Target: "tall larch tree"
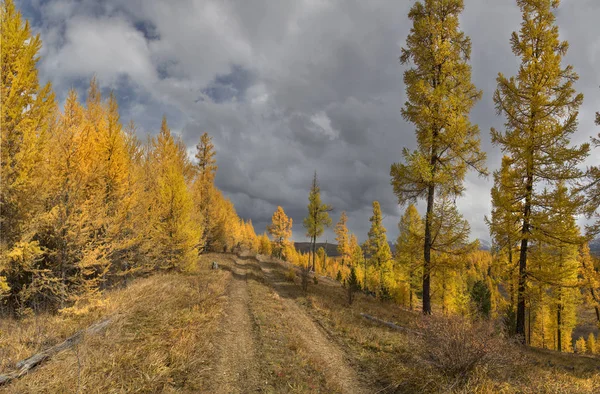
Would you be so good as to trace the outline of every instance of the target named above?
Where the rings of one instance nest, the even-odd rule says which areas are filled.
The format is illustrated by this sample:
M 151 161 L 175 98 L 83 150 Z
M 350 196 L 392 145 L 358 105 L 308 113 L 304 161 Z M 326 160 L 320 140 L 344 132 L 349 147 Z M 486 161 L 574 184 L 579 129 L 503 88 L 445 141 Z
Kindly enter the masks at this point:
M 275 249 L 274 251 L 279 258 L 281 258 L 283 252 L 288 244 L 292 234 L 292 227 L 293 223 L 292 218 L 288 218 L 281 206 L 278 206 L 277 209 L 272 216 L 272 223 L 267 226 L 267 231 L 271 236 L 275 245 Z
M 0 298 L 2 292 L 8 292 L 9 286 L 5 274 L 9 264 L 17 263 L 9 255 L 18 244 L 20 249 L 25 248 L 38 251 L 37 243 L 32 237 L 34 233 L 32 226 L 37 224 L 34 218 L 42 209 L 45 174 L 44 165 L 48 128 L 52 125 L 56 107 L 50 82 L 40 88 L 36 66 L 39 59 L 38 54 L 42 44 L 39 35 L 32 35 L 29 23 L 23 21 L 12 0 L 5 0 L 0 5 L 1 57 L 0 116 L 0 234 Z M 26 263 L 21 259 L 22 264 L 30 265 L 34 263 L 30 258 Z M 38 252 L 28 256 L 34 259 L 38 256 Z
M 399 233 L 396 243 L 396 259 L 406 282 L 409 295 L 409 302 L 408 306 L 412 310 L 415 304 L 416 294 L 419 289 L 419 279 L 422 279 L 422 265 L 423 237 L 424 235 L 422 218 L 414 204 L 409 204 L 398 225 Z
M 586 213 L 587 217 L 591 218 L 595 217 L 596 221 L 587 227 L 587 232 L 590 237 L 600 234 L 600 209 L 599 211 L 600 203 L 600 166 L 591 166 L 587 172 L 587 178 L 588 182 L 583 188 L 586 192 L 587 197 L 586 206 Z M 592 138 L 592 144 L 594 145 L 596 153 L 600 148 L 600 134 L 599 132 L 597 138 Z M 600 112 L 596 112 L 595 124 L 600 126 Z
M 193 202 L 186 183 L 185 174 L 190 165 L 183 143 L 172 135 L 167 123 L 166 117 L 163 117 L 161 128 L 159 133 L 152 141 L 151 163 L 155 180 L 152 195 L 154 201 L 153 216 L 152 239 L 154 244 L 157 267 L 165 269 L 187 269 L 191 267 L 197 254 L 196 244 L 199 236 L 197 225 L 192 220 Z
M 390 269 L 389 264 L 392 258 L 390 247 L 387 241 L 386 230 L 382 223 L 382 214 L 380 205 L 378 201 L 374 201 L 372 204 L 373 208 L 373 214 L 370 219 L 371 225 L 370 229 L 368 233 L 368 238 L 365 244 L 365 248 L 367 252 L 369 265 L 375 269 L 376 269 L 379 274 L 379 292 L 385 291 L 383 277 Z M 367 270 L 365 270 L 365 286 L 367 286 Z
M 469 64 L 471 45 L 470 39 L 459 29 L 459 17 L 464 7 L 463 0 L 427 0 L 415 2 L 408 15 L 413 24 L 400 58 L 402 64 L 412 63 L 413 67 L 403 72 L 408 100 L 402 110 L 402 117 L 416 126 L 417 149 L 411 152 L 405 147 L 403 151 L 404 162 L 391 165 L 392 186 L 401 205 L 422 198 L 426 199 L 426 208 L 423 253 L 423 314 L 431 314 L 430 276 L 431 265 L 433 208 L 437 198 L 444 195 L 458 196 L 464 192 L 463 182 L 466 172 L 470 167 L 482 175 L 486 174 L 485 153 L 480 150 L 479 128 L 470 122 L 469 113 L 481 94 L 471 81 L 471 68 Z
M 201 135 L 199 143 L 196 146 L 197 172 L 194 184 L 194 196 L 196 207 L 199 213 L 202 225 L 202 238 L 201 243 L 207 242 L 209 248 L 211 242 L 210 229 L 214 227 L 215 223 L 211 223 L 211 214 L 209 211 L 212 205 L 211 200 L 214 196 L 214 179 L 218 168 L 216 164 L 216 151 L 211 137 L 206 132 Z
M 325 227 L 329 227 L 332 221 L 328 213 L 332 211 L 332 207 L 321 202 L 320 192 L 320 188 L 318 184 L 316 171 L 315 171 L 311 188 L 309 195 L 308 214 L 303 223 L 304 227 L 306 230 L 306 236 L 310 238 L 312 254 L 312 271 L 315 271 L 316 241 L 323 233 Z M 309 261 L 309 266 L 311 265 Z
M 348 264 L 350 260 L 350 256 L 352 252 L 350 245 L 349 232 L 347 226 L 347 221 L 348 219 L 345 211 L 342 211 L 339 221 L 336 225 L 335 230 L 337 245 L 337 250 L 341 257 L 341 265 Z
M 559 0 L 517 0 L 523 19 L 519 33 L 514 32 L 511 37 L 512 51 L 522 60 L 516 77 L 507 78 L 500 73 L 497 79 L 498 87 L 494 94 L 494 100 L 498 114 L 506 115 L 505 132 L 491 130 L 492 142 L 501 148 L 508 159 L 503 161 L 501 172 L 505 171 L 509 174 L 500 185 L 504 198 L 498 202 L 498 209 L 516 213 L 519 226 L 519 269 L 517 298 L 516 334 L 525 339 L 526 295 L 528 279 L 528 265 L 529 245 L 542 237 L 541 227 L 549 212 L 556 210 L 557 201 L 543 197 L 540 188 L 545 187 L 552 193 L 558 183 L 579 180 L 583 175 L 577 166 L 588 156 L 589 145 L 570 146 L 570 136 L 576 131 L 578 111 L 583 99 L 582 94 L 576 94 L 573 85 L 578 77 L 571 66 L 561 67 L 561 61 L 567 50 L 569 43 L 560 40 L 553 12 L 559 5 Z M 562 200 L 561 204 L 584 205 L 577 194 L 571 192 L 568 197 Z M 561 238 L 563 234 L 555 234 L 555 238 Z
M 508 285 L 509 298 L 508 313 L 515 314 L 518 277 L 515 263 L 520 240 L 519 216 L 519 207 L 515 204 L 505 204 L 514 196 L 515 190 L 510 189 L 510 179 L 515 175 L 510 164 L 511 158 L 505 156 L 502 160 L 501 170 L 494 172 L 494 185 L 491 190 L 492 209 L 490 217 L 484 218 L 488 225 L 493 242 L 492 246 L 495 259 L 494 270 L 494 275 Z

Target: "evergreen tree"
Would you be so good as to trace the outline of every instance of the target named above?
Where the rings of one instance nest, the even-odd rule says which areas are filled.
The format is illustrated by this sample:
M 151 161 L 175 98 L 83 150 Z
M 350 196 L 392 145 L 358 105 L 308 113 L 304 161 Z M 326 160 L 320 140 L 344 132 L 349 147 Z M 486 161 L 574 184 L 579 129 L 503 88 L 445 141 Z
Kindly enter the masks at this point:
M 518 242 L 520 243 L 516 333 L 525 339 L 525 311 L 528 270 L 527 265 L 529 244 L 540 238 L 540 227 L 549 213 L 556 208 L 556 202 L 544 197 L 539 188 L 544 185 L 551 188 L 561 181 L 573 181 L 581 178 L 582 173 L 577 166 L 588 156 L 589 146 L 585 144 L 579 147 L 569 147 L 570 135 L 576 131 L 578 109 L 584 97 L 580 94 L 576 94 L 573 85 L 578 78 L 571 66 L 561 68 L 561 61 L 568 48 L 567 42 L 561 42 L 552 10 L 560 5 L 558 0 L 517 0 L 523 15 L 523 20 L 520 32 L 512 34 L 511 41 L 513 53 L 521 58 L 521 64 L 516 77 L 507 78 L 500 73 L 497 79 L 498 87 L 494 95 L 494 100 L 498 113 L 506 116 L 505 133 L 491 129 L 493 143 L 500 146 L 508 159 L 503 161 L 503 168 L 509 165 L 510 169 L 500 170 L 508 174 L 501 184 L 501 198 L 495 207 L 515 214 L 520 228 Z M 574 192 L 562 203 L 572 205 L 582 205 L 582 201 Z M 554 237 L 561 238 L 561 234 L 556 233 Z
M 315 271 L 316 241 L 318 237 L 322 235 L 325 227 L 329 227 L 331 224 L 331 219 L 328 213 L 333 210 L 331 206 L 321 203 L 320 190 L 317 180 L 317 175 L 315 171 L 311 188 L 309 195 L 308 216 L 304 219 L 303 224 L 306 231 L 306 236 L 310 238 L 312 254 L 312 271 Z
M 280 259 L 286 247 L 290 242 L 289 240 L 292 235 L 292 218 L 288 218 L 282 207 L 278 206 L 277 209 L 272 216 L 272 223 L 267 226 L 267 231 L 271 236 L 275 245 L 275 252 Z
M 446 195 L 451 196 L 461 195 L 464 189 L 463 182 L 467 169 L 471 167 L 481 174 L 487 173 L 484 167 L 485 155 L 480 149 L 479 130 L 477 126 L 470 123 L 468 114 L 481 94 L 471 82 L 471 68 L 469 64 L 471 45 L 470 40 L 459 28 L 459 16 L 464 7 L 462 0 L 427 0 L 416 2 L 408 13 L 413 25 L 407 39 L 407 47 L 402 49 L 401 62 L 406 65 L 409 61 L 415 65 L 403 74 L 408 98 L 402 111 L 403 117 L 415 125 L 418 146 L 415 151 L 403 150 L 404 163 L 393 164 L 391 168 L 392 186 L 400 204 L 425 197 L 427 203 L 424 234 L 423 262 L 423 313 L 431 315 L 430 277 L 431 273 L 432 231 L 433 210 L 438 197 Z

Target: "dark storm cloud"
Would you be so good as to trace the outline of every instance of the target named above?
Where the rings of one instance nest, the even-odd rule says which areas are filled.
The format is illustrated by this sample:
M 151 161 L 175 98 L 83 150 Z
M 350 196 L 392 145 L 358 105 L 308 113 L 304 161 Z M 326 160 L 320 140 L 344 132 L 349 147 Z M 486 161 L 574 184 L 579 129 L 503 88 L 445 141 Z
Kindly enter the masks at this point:
M 42 78 L 52 80 L 60 98 L 75 82 L 78 87 L 95 73 L 105 89 L 116 89 L 124 122 L 134 119 L 142 131 L 155 134 L 165 113 L 173 130 L 181 136 L 191 152 L 205 130 L 214 137 L 219 168 L 216 181 L 243 218 L 251 218 L 257 231 L 263 231 L 277 205 L 281 205 L 293 218 L 295 239 L 303 241 L 302 219 L 306 213 L 307 196 L 314 169 L 318 172 L 324 202 L 334 205 L 334 223 L 342 210 L 348 211 L 350 228 L 364 241 L 369 225 L 372 200 L 380 200 L 390 240 L 396 238 L 400 210 L 389 182 L 390 164 L 400 160 L 402 147 L 415 148 L 414 128 L 403 120 L 399 113 L 405 99 L 399 55 L 411 25 L 406 15 L 413 1 L 304 0 L 300 1 L 137 0 L 77 1 L 68 0 L 30 1 L 18 3 L 42 36 L 44 46 L 40 68 Z M 483 149 L 487 151 L 489 169 L 497 169 L 502 153 L 490 143 L 489 127 L 503 128 L 503 119 L 496 116 L 492 98 L 498 72 L 511 76 L 517 72 L 518 60 L 512 55 L 509 42 L 511 32 L 519 29 L 520 14 L 514 0 L 467 0 L 460 25 L 472 40 L 472 79 L 484 95 L 471 114 L 471 120 L 480 126 Z M 593 124 L 593 113 L 600 108 L 600 25 L 600 4 L 595 0 L 564 1 L 557 15 L 561 36 L 572 44 L 566 59 L 582 77 L 575 87 L 586 95 L 580 114 L 580 128 L 573 139 L 582 143 L 598 131 Z M 489 212 L 489 189 L 492 181 L 468 174 L 465 195 L 457 201 L 461 211 L 471 224 L 473 237 L 489 238 L 482 217 Z M 586 164 L 600 164 L 596 154 Z M 322 239 L 334 240 L 330 229 Z

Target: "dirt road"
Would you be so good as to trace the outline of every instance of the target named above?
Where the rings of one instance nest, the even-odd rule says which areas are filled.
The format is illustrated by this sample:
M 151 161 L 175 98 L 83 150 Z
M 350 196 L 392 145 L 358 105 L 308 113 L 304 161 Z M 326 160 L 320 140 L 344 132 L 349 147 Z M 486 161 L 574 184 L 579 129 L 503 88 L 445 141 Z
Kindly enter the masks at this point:
M 231 272 L 227 303 L 216 342 L 217 349 L 211 392 L 226 393 L 278 392 L 320 392 L 359 393 L 368 392 L 350 364 L 348 355 L 328 337 L 327 333 L 304 309 L 298 302 L 298 286 L 285 280 L 274 272 L 273 264 L 262 263 L 252 257 L 244 258 L 233 257 L 221 268 Z

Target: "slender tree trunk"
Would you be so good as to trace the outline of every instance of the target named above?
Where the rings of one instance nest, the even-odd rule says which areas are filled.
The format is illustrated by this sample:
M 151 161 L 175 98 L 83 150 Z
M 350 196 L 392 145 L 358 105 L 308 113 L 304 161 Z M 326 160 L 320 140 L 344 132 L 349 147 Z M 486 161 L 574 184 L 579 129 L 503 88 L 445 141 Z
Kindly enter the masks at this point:
M 409 273 L 409 307 L 412 312 L 413 309 L 413 273 L 412 268 Z M 412 263 L 411 261 L 411 265 L 412 267 Z
M 562 308 L 561 293 L 559 289 L 558 303 L 557 306 L 557 349 L 560 353 L 562 350 Z
M 521 245 L 519 260 L 519 278 L 517 304 L 517 311 L 516 334 L 521 337 L 524 344 L 526 343 L 524 339 L 525 331 L 525 297 L 527 269 L 528 238 L 530 227 L 531 199 L 533 184 L 533 179 L 531 174 L 528 170 L 526 191 L 527 191 L 524 209 L 524 217 L 523 221 Z
M 312 271 L 315 272 L 315 268 L 316 250 L 316 236 L 313 236 L 312 239 Z
M 433 214 L 433 210 L 435 191 L 435 187 L 433 183 L 428 186 L 427 210 L 425 220 L 424 256 L 423 275 L 423 314 L 430 315 L 432 312 L 431 308 L 430 289 L 431 250 L 432 243 L 431 224 Z

